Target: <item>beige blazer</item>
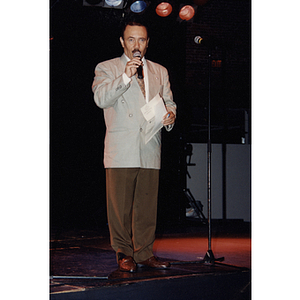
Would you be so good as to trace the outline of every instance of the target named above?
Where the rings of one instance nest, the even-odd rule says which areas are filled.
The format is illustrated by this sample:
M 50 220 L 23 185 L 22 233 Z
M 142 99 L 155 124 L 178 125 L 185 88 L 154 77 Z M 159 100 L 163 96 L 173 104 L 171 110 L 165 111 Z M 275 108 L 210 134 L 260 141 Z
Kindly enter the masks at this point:
M 124 54 L 119 58 L 113 59 L 100 63 L 96 67 L 94 81 L 92 87 L 94 94 L 94 100 L 97 105 L 104 110 L 104 115 L 106 127 L 106 131 L 104 153 L 104 168 L 125 168 L 136 167 L 160 169 L 161 141 L 161 132 L 159 132 L 145 145 L 145 133 L 147 122 L 143 116 L 140 109 L 146 103 L 137 81 L 133 75 L 131 82 L 125 85 L 122 76 L 125 70 L 125 66 L 127 62 Z M 168 109 L 176 113 L 176 104 L 174 103 L 167 70 L 162 66 L 156 63 L 147 60 L 149 91 L 149 99 L 152 99 L 158 92 L 162 96 Z M 171 130 L 173 126 L 166 130 Z

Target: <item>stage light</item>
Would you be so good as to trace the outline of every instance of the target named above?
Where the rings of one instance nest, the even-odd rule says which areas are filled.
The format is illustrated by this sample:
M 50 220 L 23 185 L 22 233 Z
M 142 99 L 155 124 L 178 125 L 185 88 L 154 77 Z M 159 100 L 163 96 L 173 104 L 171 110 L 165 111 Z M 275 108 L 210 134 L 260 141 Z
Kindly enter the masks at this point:
M 140 13 L 144 11 L 147 7 L 147 3 L 145 1 L 141 0 L 136 0 L 138 1 L 133 2 L 130 7 L 130 10 L 135 13 Z
M 115 7 L 119 6 L 122 2 L 124 0 L 105 0 L 105 2 L 108 6 Z
M 170 15 L 172 11 L 172 5 L 170 3 L 166 2 L 161 2 L 161 3 L 157 5 L 156 10 L 157 15 L 161 16 L 162 17 L 166 17 Z
M 123 9 L 127 3 L 123 0 L 83 0 L 83 6 L 98 7 L 100 7 L 112 9 Z
M 179 15 L 180 19 L 188 21 L 192 19 L 194 17 L 195 13 L 195 9 L 190 5 L 187 5 L 183 6 L 180 10 Z

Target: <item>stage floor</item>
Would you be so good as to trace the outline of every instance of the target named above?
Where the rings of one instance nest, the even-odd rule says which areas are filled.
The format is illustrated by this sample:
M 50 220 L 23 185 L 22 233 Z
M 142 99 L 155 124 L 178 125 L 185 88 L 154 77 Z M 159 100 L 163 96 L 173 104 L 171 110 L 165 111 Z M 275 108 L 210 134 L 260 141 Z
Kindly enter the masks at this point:
M 118 271 L 115 252 L 110 248 L 108 230 L 104 229 L 96 231 L 85 230 L 51 231 L 50 256 L 50 299 L 128 299 L 128 294 L 137 296 L 132 299 L 191 299 L 200 293 L 195 299 L 250 299 L 251 282 L 251 248 L 250 225 L 241 221 L 237 221 L 214 222 L 211 247 L 216 259 L 224 257 L 224 261 L 213 264 L 206 264 L 202 261 L 208 249 L 207 226 L 199 223 L 191 222 L 182 226 L 158 229 L 157 236 L 154 246 L 154 254 L 160 258 L 171 262 L 171 268 L 166 270 L 158 270 L 139 268 L 136 273 L 127 273 Z

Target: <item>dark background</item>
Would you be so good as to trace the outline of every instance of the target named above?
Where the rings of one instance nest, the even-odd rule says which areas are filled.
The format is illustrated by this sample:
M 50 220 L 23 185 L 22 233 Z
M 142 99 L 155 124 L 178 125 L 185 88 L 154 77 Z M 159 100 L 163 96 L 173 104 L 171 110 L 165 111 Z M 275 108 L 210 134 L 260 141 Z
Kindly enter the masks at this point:
M 182 222 L 184 218 L 184 200 L 182 189 L 185 183 L 185 148 L 187 143 L 207 143 L 208 67 L 208 54 L 210 50 L 212 60 L 211 77 L 212 143 L 241 143 L 241 138 L 245 136 L 245 112 L 251 115 L 250 88 L 251 82 L 250 71 L 250 42 L 251 2 L 247 0 L 217 0 L 202 1 L 198 0 L 197 13 L 191 22 L 179 22 L 178 17 L 178 7 L 185 1 L 176 1 L 171 15 L 166 18 L 159 17 L 154 13 L 155 4 L 153 0 L 145 14 L 139 16 L 150 26 L 150 41 L 147 58 L 163 65 L 169 70 L 171 85 L 178 108 L 178 115 L 175 128 L 169 133 L 163 132 L 162 164 L 159 202 L 158 225 Z M 83 2 L 74 0 L 50 1 L 50 172 L 50 211 L 52 228 L 101 228 L 106 226 L 105 181 L 103 163 L 103 143 L 105 132 L 102 110 L 94 104 L 91 87 L 93 80 L 95 67 L 99 62 L 122 55 L 123 51 L 119 41 L 119 28 L 122 21 L 131 16 L 127 12 L 122 18 L 122 10 L 83 6 Z M 199 35 L 212 46 L 196 45 L 193 38 Z

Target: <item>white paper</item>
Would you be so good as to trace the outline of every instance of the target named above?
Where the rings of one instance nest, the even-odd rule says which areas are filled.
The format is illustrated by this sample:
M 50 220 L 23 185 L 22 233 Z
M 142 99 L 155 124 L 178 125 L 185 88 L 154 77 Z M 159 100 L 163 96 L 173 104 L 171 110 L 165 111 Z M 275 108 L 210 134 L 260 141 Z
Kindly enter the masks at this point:
M 148 123 L 146 127 L 145 138 L 145 144 L 149 142 L 154 135 L 163 127 L 162 120 L 163 120 L 163 116 L 167 114 L 167 111 L 163 100 L 159 94 L 157 94 L 154 98 L 142 107 L 141 110 L 144 116 Z

